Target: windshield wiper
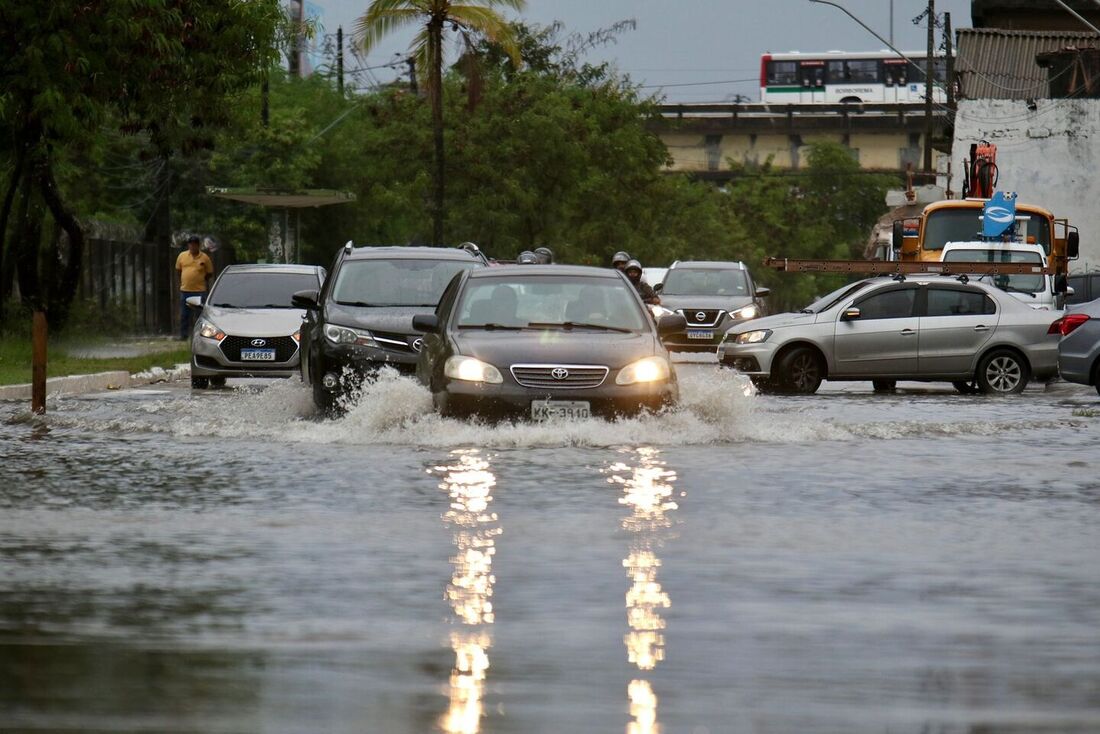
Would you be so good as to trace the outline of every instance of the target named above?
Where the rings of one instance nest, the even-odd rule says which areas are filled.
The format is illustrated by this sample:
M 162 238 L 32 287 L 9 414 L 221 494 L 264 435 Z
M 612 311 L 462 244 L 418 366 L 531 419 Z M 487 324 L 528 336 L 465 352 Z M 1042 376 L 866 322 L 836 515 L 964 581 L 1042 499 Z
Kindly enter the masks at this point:
M 335 301 L 338 305 L 342 305 L 360 307 L 377 307 L 383 304 L 375 304 L 359 301 Z
M 226 308 L 239 308 L 236 305 L 228 303 L 210 303 L 212 304 L 207 304 L 215 307 Z
M 800 310 L 799 309 L 798 313 L 803 314 L 812 314 L 816 312 L 811 309 L 805 308 Z
M 522 330 L 527 327 L 512 325 L 504 325 L 496 323 L 485 323 L 483 324 L 462 324 L 458 325 L 458 329 L 471 329 L 494 330 Z
M 554 322 L 530 322 L 527 327 L 537 328 L 554 327 L 560 327 L 568 330 L 576 328 L 585 328 L 622 333 L 635 333 L 630 329 L 599 324 L 586 323 L 580 322 L 567 321 L 558 323 Z
M 264 305 L 254 306 L 251 308 L 267 308 L 278 309 L 297 308 L 296 306 L 284 304 L 262 304 Z

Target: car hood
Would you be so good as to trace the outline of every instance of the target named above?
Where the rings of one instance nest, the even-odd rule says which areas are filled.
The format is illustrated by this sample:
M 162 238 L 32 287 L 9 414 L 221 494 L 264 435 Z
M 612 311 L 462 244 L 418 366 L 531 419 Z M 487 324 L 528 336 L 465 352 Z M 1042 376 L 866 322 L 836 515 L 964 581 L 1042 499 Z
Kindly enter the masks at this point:
M 751 330 L 772 329 L 787 327 L 811 325 L 816 322 L 818 314 L 806 313 L 795 313 L 791 312 L 758 318 L 738 324 L 730 330 L 740 332 Z
M 357 307 L 328 304 L 326 314 L 328 323 L 370 330 L 411 335 L 418 333 L 412 327 L 412 319 L 414 315 L 434 313 L 434 307 Z
M 613 369 L 618 369 L 638 359 L 664 352 L 652 334 L 625 334 L 584 330 L 495 331 L 472 330 L 455 333 L 453 337 L 458 353 L 476 358 L 503 369 L 514 364 L 564 364 L 605 365 Z
M 268 309 L 246 309 L 215 307 L 208 305 L 203 309 L 203 317 L 214 323 L 217 327 L 229 334 L 256 336 L 283 336 L 292 334 L 300 328 L 305 313 L 302 309 L 290 308 Z
M 665 295 L 660 296 L 662 306 L 671 310 L 711 310 L 718 309 L 728 311 L 736 310 L 752 303 L 754 299 L 750 296 L 695 296 Z

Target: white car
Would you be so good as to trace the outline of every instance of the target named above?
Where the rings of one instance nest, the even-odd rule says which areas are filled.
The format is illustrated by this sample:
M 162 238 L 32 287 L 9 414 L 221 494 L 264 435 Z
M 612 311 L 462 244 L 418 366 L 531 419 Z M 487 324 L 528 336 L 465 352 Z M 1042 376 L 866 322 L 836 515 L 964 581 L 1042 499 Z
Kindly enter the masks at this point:
M 1046 260 L 1043 248 L 1036 244 L 1008 243 L 974 242 L 949 242 L 943 247 L 941 262 L 967 262 L 1033 264 L 1038 268 L 1042 268 Z M 1039 273 L 1035 274 L 991 275 L 971 275 L 972 280 L 993 285 L 1010 294 L 1033 309 L 1042 310 L 1061 310 L 1060 294 L 1055 293 L 1053 276 Z

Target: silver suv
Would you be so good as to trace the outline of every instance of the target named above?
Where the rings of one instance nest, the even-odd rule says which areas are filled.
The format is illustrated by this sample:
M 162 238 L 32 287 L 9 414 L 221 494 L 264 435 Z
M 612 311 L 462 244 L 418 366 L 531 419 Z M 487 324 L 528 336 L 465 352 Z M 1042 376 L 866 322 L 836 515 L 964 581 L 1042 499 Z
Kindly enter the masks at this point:
M 740 262 L 702 261 L 677 261 L 670 266 L 658 290 L 662 306 L 684 316 L 688 325 L 684 332 L 671 335 L 664 340 L 667 348 L 673 351 L 701 351 L 714 352 L 728 329 L 766 313 L 762 299 L 770 292 L 768 288 L 756 286 L 747 268 Z

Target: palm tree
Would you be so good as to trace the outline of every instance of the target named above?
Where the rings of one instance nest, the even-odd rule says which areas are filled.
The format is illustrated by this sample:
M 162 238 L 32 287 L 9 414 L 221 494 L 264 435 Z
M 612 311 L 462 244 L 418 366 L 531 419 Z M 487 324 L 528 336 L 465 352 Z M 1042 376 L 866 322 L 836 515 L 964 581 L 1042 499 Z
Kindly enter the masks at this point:
M 443 243 L 444 202 L 444 142 L 442 86 L 443 40 L 448 27 L 469 42 L 471 36 L 482 36 L 499 45 L 519 64 L 518 54 L 512 29 L 496 9 L 503 6 L 520 12 L 525 6 L 525 0 L 372 0 L 366 12 L 357 22 L 357 35 L 364 52 L 368 52 L 385 36 L 404 27 L 421 26 L 410 47 L 418 68 L 428 72 L 427 87 L 431 105 L 434 143 L 434 177 L 433 244 L 439 246 Z

